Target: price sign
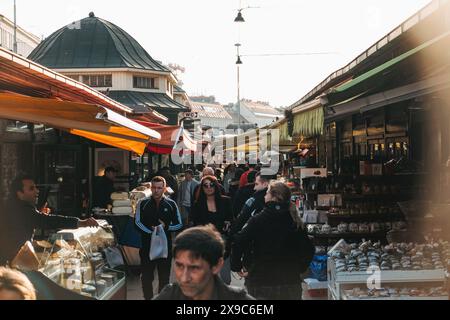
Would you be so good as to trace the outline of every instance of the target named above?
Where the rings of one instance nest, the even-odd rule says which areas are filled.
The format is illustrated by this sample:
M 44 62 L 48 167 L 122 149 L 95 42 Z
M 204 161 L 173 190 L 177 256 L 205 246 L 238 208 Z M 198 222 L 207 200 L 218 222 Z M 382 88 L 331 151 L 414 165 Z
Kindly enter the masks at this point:
M 185 112 L 184 115 L 185 118 L 198 118 L 198 112 Z

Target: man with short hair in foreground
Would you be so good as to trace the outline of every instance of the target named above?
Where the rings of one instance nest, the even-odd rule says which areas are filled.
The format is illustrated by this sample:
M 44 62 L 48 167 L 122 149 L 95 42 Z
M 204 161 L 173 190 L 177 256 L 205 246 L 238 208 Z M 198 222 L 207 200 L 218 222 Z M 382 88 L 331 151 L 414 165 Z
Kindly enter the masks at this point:
M 168 284 L 154 300 L 255 300 L 244 289 L 228 286 L 220 279 L 219 274 L 224 262 L 224 242 L 219 231 L 218 233 L 212 224 L 204 226 L 198 226 L 187 229 L 179 234 L 174 241 L 173 253 L 174 261 L 174 271 L 177 283 Z

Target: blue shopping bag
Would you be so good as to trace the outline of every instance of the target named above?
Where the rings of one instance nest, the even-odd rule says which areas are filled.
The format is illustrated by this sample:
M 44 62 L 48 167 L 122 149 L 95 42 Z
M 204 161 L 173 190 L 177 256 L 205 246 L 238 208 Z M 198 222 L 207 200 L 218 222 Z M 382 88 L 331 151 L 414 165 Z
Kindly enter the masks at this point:
M 127 246 L 137 248 L 141 248 L 142 244 L 141 239 L 141 235 L 135 224 L 134 219 L 133 217 L 128 217 L 128 220 L 123 231 L 122 232 L 119 238 L 119 244 L 123 246 Z

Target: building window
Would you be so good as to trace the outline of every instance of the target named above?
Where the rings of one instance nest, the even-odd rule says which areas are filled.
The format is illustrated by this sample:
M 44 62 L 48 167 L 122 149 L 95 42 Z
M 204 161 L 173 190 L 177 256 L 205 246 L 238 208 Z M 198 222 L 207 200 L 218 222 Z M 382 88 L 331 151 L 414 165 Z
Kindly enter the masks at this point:
M 8 48 L 7 42 L 7 38 L 8 32 L 6 30 L 2 29 L 1 30 L 1 45 L 4 47 Z
M 112 75 L 83 75 L 82 78 L 82 82 L 87 85 L 93 87 L 112 87 Z M 73 78 L 73 79 L 78 80 L 78 79 Z
M 6 131 L 8 132 L 25 133 L 29 133 L 32 125 L 24 122 L 12 120 L 7 120 L 6 125 Z
M 77 75 L 63 74 L 64 75 L 67 77 L 72 79 L 76 81 L 79 81 L 79 77 L 81 76 Z
M 157 78 L 146 77 L 142 77 L 134 76 L 133 79 L 133 86 L 134 88 L 153 89 L 158 89 L 156 82 Z

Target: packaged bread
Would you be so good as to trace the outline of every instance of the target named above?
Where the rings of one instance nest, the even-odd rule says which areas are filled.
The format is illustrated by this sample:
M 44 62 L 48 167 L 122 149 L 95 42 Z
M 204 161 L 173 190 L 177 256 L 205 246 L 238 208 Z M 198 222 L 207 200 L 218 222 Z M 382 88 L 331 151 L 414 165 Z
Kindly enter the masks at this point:
M 111 194 L 111 200 L 124 200 L 129 199 L 129 195 L 128 192 L 115 192 Z
M 129 199 L 125 199 L 127 200 L 114 200 L 113 203 L 113 207 L 130 207 L 131 205 L 131 200 Z
M 132 198 L 136 200 L 140 200 L 141 199 L 150 197 L 152 193 L 151 194 L 151 189 L 146 188 L 142 190 L 138 190 L 134 189 L 131 193 Z
M 132 207 L 113 207 L 112 212 L 113 214 L 120 215 L 129 215 L 133 213 Z

